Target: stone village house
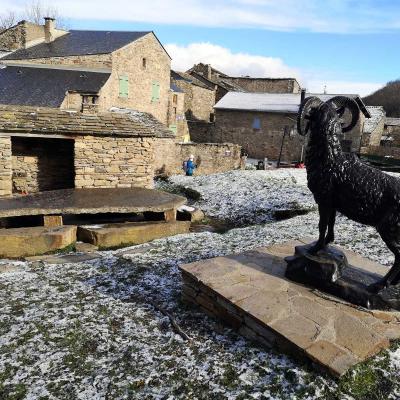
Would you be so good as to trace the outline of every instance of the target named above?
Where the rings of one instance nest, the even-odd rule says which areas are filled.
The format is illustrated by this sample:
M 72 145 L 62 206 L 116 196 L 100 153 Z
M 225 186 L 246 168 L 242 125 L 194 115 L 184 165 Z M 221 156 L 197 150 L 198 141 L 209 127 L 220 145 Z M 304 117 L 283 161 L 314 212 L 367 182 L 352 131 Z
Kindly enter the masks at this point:
M 156 173 L 180 173 L 182 160 L 192 153 L 196 154 L 200 173 L 211 173 L 240 167 L 240 148 L 236 145 L 184 145 L 178 142 L 188 138 L 183 91 L 175 85 L 171 85 L 170 72 L 171 59 L 153 32 L 131 32 L 67 31 L 57 30 L 54 19 L 46 18 L 44 27 L 22 21 L 14 27 L 0 33 L 0 49 L 9 52 L 0 61 L 0 104 L 13 105 L 18 111 L 21 106 L 52 108 L 65 111 L 63 119 L 68 115 L 73 119 L 73 113 L 88 114 L 79 116 L 86 121 L 98 118 L 97 114 L 112 111 L 138 116 L 151 115 L 158 124 L 153 124 L 153 132 L 155 139 L 153 156 L 146 160 Z M 29 153 L 31 143 L 20 141 L 18 152 Z M 38 140 L 34 147 L 43 146 L 40 152 L 45 153 L 46 142 Z M 96 137 L 98 127 L 95 123 L 92 134 Z M 21 187 L 14 182 L 14 191 L 21 191 Z M 167 126 L 173 135 L 164 135 Z M 18 159 L 22 162 L 28 161 L 30 156 Z M 104 174 L 109 175 L 111 171 L 103 168 Z M 20 175 L 20 171 L 14 170 L 14 177 Z M 222 161 L 214 160 L 223 153 Z M 53 130 L 49 121 L 49 130 Z M 61 131 L 53 134 L 65 134 Z M 149 174 L 150 181 L 154 174 Z
M 0 34 L 0 48 L 8 46 L 12 52 L 0 60 L 7 67 L 1 71 L 0 80 L 4 88 L 4 80 L 9 92 L 13 87 L 15 92 L 26 85 L 29 80 L 34 95 L 28 97 L 23 105 L 21 95 L 18 101 L 18 105 L 48 106 L 80 111 L 93 106 L 99 111 L 107 111 L 112 107 L 129 108 L 150 113 L 164 124 L 168 124 L 168 111 L 170 99 L 170 73 L 171 59 L 153 32 L 78 31 L 80 30 L 62 31 L 56 29 L 54 20 L 46 17 L 41 38 L 36 38 L 34 42 L 30 40 L 31 24 L 22 21 L 14 27 Z M 52 103 L 48 104 L 48 98 L 52 96 L 53 82 L 45 80 L 50 79 L 57 80 L 64 74 L 72 78 L 72 71 L 77 72 L 72 81 L 67 82 L 67 77 L 61 80 L 57 100 L 52 99 Z M 12 31 L 16 37 L 21 30 L 25 36 L 12 49 L 8 41 Z M 90 86 L 92 79 L 96 79 L 96 85 Z M 1 93 L 0 103 L 3 97 L 8 93 Z M 59 76 L 50 78 L 50 73 Z M 34 72 L 28 70 L 28 68 L 36 68 Z M 61 90 L 65 92 L 61 100 Z M 80 79 L 76 76 L 79 72 Z M 33 74 L 35 79 L 30 79 Z
M 297 113 L 303 96 L 310 96 L 314 94 L 292 93 L 254 93 L 230 92 L 215 105 L 216 115 L 215 126 L 206 133 L 203 140 L 218 142 L 231 142 L 241 145 L 250 158 L 277 160 L 279 156 L 285 129 L 288 133 L 285 137 L 282 155 L 282 160 L 289 162 L 298 161 L 303 158 L 304 145 L 303 138 L 296 134 L 296 127 Z M 347 95 L 354 97 L 361 109 L 361 117 L 358 123 L 342 140 L 342 146 L 345 151 L 359 152 L 365 118 L 370 118 L 369 113 L 359 96 L 353 95 Z M 335 95 L 317 94 L 324 102 Z

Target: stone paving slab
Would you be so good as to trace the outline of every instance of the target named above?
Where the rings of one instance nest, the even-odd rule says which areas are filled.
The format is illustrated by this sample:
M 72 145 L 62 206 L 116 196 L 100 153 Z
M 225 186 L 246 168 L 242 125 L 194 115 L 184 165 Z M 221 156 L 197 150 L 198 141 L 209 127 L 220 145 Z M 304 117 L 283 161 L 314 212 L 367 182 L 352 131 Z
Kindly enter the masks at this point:
M 239 331 L 243 336 L 267 346 L 274 346 L 295 356 L 307 357 L 336 376 L 342 375 L 350 368 L 388 347 L 391 340 L 400 338 L 400 313 L 362 309 L 308 287 L 287 280 L 284 276 L 286 264 L 283 258 L 293 254 L 295 246 L 311 242 L 307 240 L 299 240 L 262 248 L 239 254 L 199 261 L 181 266 L 184 299 L 198 305 L 209 314 L 227 323 Z M 346 255 L 351 265 L 379 276 L 383 275 L 388 268 L 361 257 L 353 252 L 342 249 Z
M 109 213 L 129 213 L 152 212 L 162 212 L 175 209 L 186 203 L 186 198 L 173 194 L 157 190 L 135 187 L 133 188 L 99 188 L 65 189 L 41 192 L 29 195 L 9 197 L 0 199 L 0 218 L 7 217 L 34 215 L 63 214 L 86 214 Z
M 169 222 L 160 221 L 156 222 L 144 222 L 122 223 L 82 226 L 78 226 L 78 239 L 84 242 L 93 244 L 101 249 L 105 249 L 140 244 L 157 239 L 165 237 L 189 232 L 190 225 L 190 221 L 173 221 Z

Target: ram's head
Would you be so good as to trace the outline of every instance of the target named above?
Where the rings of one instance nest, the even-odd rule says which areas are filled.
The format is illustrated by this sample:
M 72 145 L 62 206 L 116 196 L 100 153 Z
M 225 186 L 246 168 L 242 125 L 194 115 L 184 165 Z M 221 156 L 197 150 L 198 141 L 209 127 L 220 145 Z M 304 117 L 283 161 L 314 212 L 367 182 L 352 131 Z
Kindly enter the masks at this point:
M 314 128 L 321 129 L 322 127 L 334 124 L 344 133 L 349 131 L 354 128 L 358 121 L 360 113 L 359 107 L 355 100 L 345 96 L 335 96 L 325 102 L 321 101 L 318 97 L 313 96 L 305 99 L 300 106 L 297 122 L 298 133 L 303 136 L 307 135 L 308 132 Z

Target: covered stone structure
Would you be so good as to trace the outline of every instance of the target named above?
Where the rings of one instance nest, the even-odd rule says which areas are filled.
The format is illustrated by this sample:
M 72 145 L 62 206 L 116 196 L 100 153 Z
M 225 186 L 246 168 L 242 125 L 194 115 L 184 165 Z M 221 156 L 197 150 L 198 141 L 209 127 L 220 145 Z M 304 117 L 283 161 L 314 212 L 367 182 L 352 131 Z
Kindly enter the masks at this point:
M 154 145 L 157 138 L 174 138 L 173 134 L 149 114 L 136 112 L 131 114 L 118 109 L 113 112 L 86 114 L 43 108 L 0 106 L 0 196 L 6 196 L 15 193 L 31 193 L 47 190 L 74 188 L 119 188 L 140 187 L 149 188 L 153 187 L 154 167 Z

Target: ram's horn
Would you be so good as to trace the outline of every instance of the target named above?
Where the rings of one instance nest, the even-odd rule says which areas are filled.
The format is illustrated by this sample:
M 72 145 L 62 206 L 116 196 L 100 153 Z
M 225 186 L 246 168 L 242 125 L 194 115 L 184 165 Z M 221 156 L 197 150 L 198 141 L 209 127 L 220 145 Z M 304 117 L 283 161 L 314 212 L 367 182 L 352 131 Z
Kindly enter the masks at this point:
M 304 100 L 300 106 L 298 114 L 297 123 L 297 130 L 299 134 L 303 136 L 307 135 L 309 126 L 309 121 L 311 110 L 318 107 L 322 102 L 318 97 L 312 96 L 313 97 L 308 97 L 304 99 Z
M 333 105 L 342 121 L 342 131 L 347 132 L 354 128 L 359 120 L 360 112 L 359 106 L 355 100 L 351 98 L 344 96 L 336 96 L 325 102 Z M 348 113 L 347 115 L 346 110 Z

